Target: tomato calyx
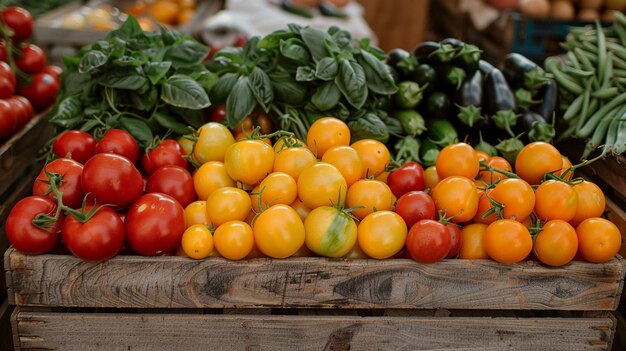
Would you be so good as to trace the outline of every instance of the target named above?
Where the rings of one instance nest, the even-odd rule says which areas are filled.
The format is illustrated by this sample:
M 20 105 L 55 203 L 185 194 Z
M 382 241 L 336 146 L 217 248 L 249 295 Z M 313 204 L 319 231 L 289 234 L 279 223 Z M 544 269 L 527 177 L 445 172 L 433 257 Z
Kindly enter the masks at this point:
M 491 209 L 490 207 L 481 217 L 483 220 L 490 216 L 491 214 L 495 214 L 496 218 L 499 219 L 505 219 L 504 215 L 504 211 L 505 205 L 500 202 L 492 198 L 487 191 L 482 195 L 487 198 L 491 205 Z M 516 219 L 514 218 L 510 218 L 514 220 Z
M 486 162 L 481 160 L 479 163 L 480 167 L 481 167 L 480 171 L 486 171 L 490 172 L 491 176 L 494 173 L 499 173 L 504 175 L 508 177 L 509 178 L 515 178 L 519 179 L 520 178 L 517 174 L 499 169 L 487 164 Z M 492 176 L 490 177 L 493 178 Z
M 437 221 L 445 225 L 452 223 L 453 225 L 452 219 L 457 215 L 453 215 L 449 217 L 447 217 L 447 211 L 443 210 L 439 210 L 437 213 Z
M 47 195 L 52 192 L 54 193 L 57 201 L 56 211 L 54 216 L 42 213 L 37 214 L 31 223 L 36 227 L 41 229 L 50 234 L 52 234 L 52 229 L 55 228 L 55 224 L 59 219 L 65 208 L 68 208 L 63 204 L 62 197 L 63 193 L 59 190 L 59 186 L 61 183 L 63 177 L 59 174 L 50 172 L 46 169 L 47 163 L 44 167 L 44 172 L 47 178 L 47 180 L 43 182 L 51 186 L 46 194 Z
M 564 182 L 572 186 L 582 182 L 584 179 L 580 177 L 575 178 L 571 179 L 567 179 L 567 176 L 574 173 L 575 170 L 588 165 L 600 159 L 606 158 L 604 153 L 600 155 L 588 160 L 584 160 L 581 162 L 566 169 L 563 173 L 558 175 L 554 173 L 559 171 L 546 173 L 542 179 L 542 182 L 548 180 L 555 180 Z
M 536 238 L 543 228 L 544 223 L 533 213 L 532 215 L 531 213 L 530 224 L 528 230 L 534 243 Z

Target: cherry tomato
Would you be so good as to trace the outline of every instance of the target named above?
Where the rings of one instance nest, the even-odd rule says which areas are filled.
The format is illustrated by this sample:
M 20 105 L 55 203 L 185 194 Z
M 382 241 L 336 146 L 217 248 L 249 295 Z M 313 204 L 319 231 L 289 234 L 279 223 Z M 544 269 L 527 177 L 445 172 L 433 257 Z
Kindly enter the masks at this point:
M 185 219 L 185 223 L 187 228 L 195 224 L 199 224 L 207 226 L 212 226 L 206 210 L 206 201 L 199 200 L 191 203 L 185 207 L 184 211 Z
M 305 230 L 305 241 L 306 245 L 312 252 L 325 257 L 342 257 L 351 251 L 357 240 L 357 226 L 353 219 L 347 214 L 334 207 L 326 206 L 322 206 L 311 211 L 304 222 Z
M 379 259 L 383 259 L 391 257 L 397 254 L 405 245 L 407 234 L 407 228 L 402 217 L 391 211 L 378 211 L 370 214 L 363 219 L 359 224 L 357 228 L 357 238 L 359 247 L 371 258 Z
M 548 180 L 541 183 L 537 188 L 535 192 L 535 203 L 534 210 L 537 217 L 543 221 L 548 221 L 556 219 L 567 221 L 571 220 L 576 213 L 578 202 L 577 192 L 568 184 L 561 181 L 553 180 Z
M 445 258 L 450 250 L 451 246 L 451 237 L 445 225 L 433 220 L 425 219 L 417 222 L 410 229 L 406 241 L 407 250 L 412 258 L 418 262 L 427 263 L 433 263 L 441 260 Z
M 457 224 L 451 223 L 446 224 L 446 228 L 450 234 L 451 242 L 450 249 L 448 253 L 445 258 L 449 258 L 448 259 L 457 257 L 459 255 L 463 242 L 462 243 L 463 238 L 462 234 L 461 229 Z
M 15 87 L 8 78 L 0 76 L 0 99 L 6 99 L 14 95 L 15 91 Z
M 89 194 L 90 198 L 94 199 L 99 204 L 110 204 L 121 208 L 125 208 L 131 204 L 141 196 L 144 186 L 142 176 L 132 163 L 127 158 L 113 154 L 102 153 L 94 155 L 84 166 L 81 178 L 81 185 L 84 192 Z
M 62 193 L 63 204 L 72 208 L 80 208 L 84 197 L 81 184 L 81 177 L 83 169 L 83 165 L 74 160 L 66 158 L 58 158 L 45 165 L 45 166 L 40 172 L 33 185 L 32 191 L 34 195 L 47 196 L 52 199 L 56 199 L 56 195 L 51 190 L 49 182 L 50 180 L 46 174 L 46 171 L 52 174 L 52 178 L 57 179 L 61 182 L 57 186 L 58 190 Z
M 21 129 L 30 121 L 34 114 L 32 106 L 26 98 L 22 96 L 15 95 L 10 98 L 5 100 L 12 106 L 12 108 L 15 120 L 15 125 L 16 131 Z
M 97 153 L 105 153 L 116 154 L 124 157 L 134 164 L 137 162 L 139 154 L 139 147 L 137 142 L 131 134 L 124 130 L 118 129 L 109 129 L 104 135 L 101 140 L 96 143 L 95 152 Z
M 287 205 L 279 204 L 271 207 L 260 214 L 256 219 L 253 226 L 254 240 L 258 249 L 264 254 L 273 258 L 286 258 L 296 253 L 305 242 L 305 228 L 303 223 L 296 211 Z
M 503 218 L 516 220 L 522 222 L 532 213 L 535 203 L 535 195 L 531 186 L 522 179 L 512 178 L 508 178 L 500 181 L 490 194 L 493 199 L 504 206 Z
M 200 127 L 199 131 L 198 138 L 193 149 L 193 158 L 201 164 L 211 161 L 218 161 L 223 162 L 225 157 L 226 150 L 235 142 L 233 135 L 225 126 L 219 123 L 210 122 Z
M 11 29 L 13 33 L 11 39 L 15 44 L 27 40 L 31 37 L 33 30 L 33 20 L 31 14 L 25 9 L 18 7 L 10 7 L 3 10 L 1 16 L 5 25 Z
M 518 154 L 515 161 L 515 170 L 519 177 L 532 185 L 539 184 L 546 173 L 555 172 L 559 171 L 562 167 L 562 157 L 559 151 L 551 144 L 543 142 L 533 142 L 525 146 Z
M 206 207 L 208 216 L 212 224 L 217 227 L 224 223 L 234 220 L 243 221 L 249 214 L 251 207 L 251 202 L 250 198 L 246 192 L 240 189 L 232 187 L 224 187 L 214 190 L 207 200 Z
M 49 74 L 54 77 L 59 78 L 63 72 L 63 69 L 60 67 L 56 65 L 46 65 L 41 71 L 42 73 L 46 73 Z
M 325 117 L 317 120 L 312 124 L 307 134 L 307 146 L 317 157 L 321 159 L 327 150 L 335 146 L 348 146 L 350 143 L 350 139 L 351 135 L 348 126 L 342 121 L 333 117 Z
M 230 260 L 239 260 L 244 258 L 250 254 L 254 246 L 254 236 L 252 228 L 247 223 L 240 221 L 229 221 L 219 226 L 215 231 L 213 237 L 215 248 L 221 256 Z
M 333 165 L 323 162 L 319 162 L 304 169 L 299 176 L 297 184 L 298 188 L 298 196 L 307 207 L 313 209 L 322 206 L 329 206 L 336 205 L 342 199 L 346 199 L 348 187 L 346 182 L 339 170 Z
M 346 206 L 350 208 L 357 208 L 351 212 L 358 218 L 362 219 L 374 211 L 387 210 L 392 210 L 396 199 L 388 185 L 381 181 L 367 179 L 363 179 L 358 181 L 348 188 L 348 191 L 346 201 Z
M 282 137 L 281 137 L 274 143 L 273 148 L 276 154 L 278 154 L 284 150 L 295 147 L 303 147 L 308 149 L 305 142 L 294 137 L 288 136 L 284 136 Z
M 14 72 L 9 65 L 9 64 L 0 60 L 0 77 L 4 77 L 4 78 L 8 79 L 14 89 L 15 87 L 17 82 L 16 77 Z
M 44 110 L 55 103 L 56 96 L 60 89 L 60 85 L 56 78 L 46 73 L 38 73 L 34 75 L 30 84 L 26 86 L 18 86 L 17 90 L 18 94 L 27 98 L 31 103 L 36 112 L 40 112 Z
M 387 183 L 395 196 L 399 197 L 411 191 L 421 191 L 425 189 L 424 180 L 424 171 L 421 165 L 416 162 L 410 162 L 391 172 L 390 173 L 387 179 Z
M 478 174 L 480 166 L 479 165 L 479 161 L 475 151 L 471 146 L 465 143 L 456 143 L 445 147 L 440 151 L 436 161 L 436 169 L 438 174 L 441 179 L 444 179 L 450 176 L 462 176 L 473 180 Z
M 46 65 L 46 58 L 43 50 L 39 47 L 33 44 L 28 44 L 21 49 L 21 55 L 15 59 L 15 63 L 18 68 L 22 71 L 28 74 L 35 74 L 41 72 Z M 50 76 L 54 81 L 58 84 L 57 80 Z
M 606 202 L 605 197 L 601 189 L 594 183 L 587 181 L 583 181 L 572 186 L 577 195 L 578 201 L 575 215 L 569 222 L 574 226 L 576 226 L 586 219 L 593 217 L 600 217 L 604 213 Z
M 519 262 L 525 259 L 531 251 L 533 243 L 529 231 L 524 225 L 517 221 L 506 219 L 502 219 L 494 222 L 489 225 L 485 231 L 484 238 L 484 244 L 487 255 L 496 261 L 502 263 L 514 263 Z
M 349 146 L 335 146 L 328 149 L 324 154 L 322 161 L 334 165 L 341 173 L 346 181 L 347 185 L 350 186 L 361 178 L 363 165 L 360 156 L 356 150 Z
M 194 185 L 198 199 L 207 200 L 211 193 L 217 189 L 223 187 L 235 187 L 236 183 L 228 174 L 225 166 L 222 162 L 216 161 L 212 161 L 203 164 L 202 166 L 195 171 L 193 175 Z
M 48 228 L 43 229 L 34 225 L 33 221 L 38 215 L 42 214 L 54 217 L 57 210 L 56 204 L 49 197 L 33 196 L 29 196 L 17 202 L 11 210 L 4 224 L 4 230 L 11 245 L 18 251 L 28 254 L 41 254 L 49 252 L 56 247 L 60 239 L 60 232 L 63 221 L 62 213 L 57 221 L 52 222 Z
M 535 239 L 533 251 L 536 257 L 543 263 L 552 266 L 561 266 L 570 262 L 576 255 L 578 248 L 578 238 L 575 229 L 565 221 L 556 219 L 546 222 Z
M 2 40 L 0 40 L 0 61 L 4 62 L 8 62 L 7 50 L 5 42 Z
M 482 162 L 486 162 L 491 156 L 485 152 L 481 151 L 475 150 L 476 156 L 478 158 L 479 162 L 484 161 Z
M 434 201 L 429 195 L 422 191 L 410 191 L 399 198 L 396 203 L 395 210 L 404 220 L 408 228 L 412 228 L 412 225 L 423 219 L 434 219 L 436 210 Z
M 126 215 L 125 222 L 125 226 L 128 242 L 130 246 L 133 250 L 141 255 L 148 256 L 155 256 L 173 252 L 180 245 L 185 226 L 184 210 L 180 204 L 173 198 L 168 195 L 159 193 L 150 193 L 142 196 L 130 207 Z
M 486 215 L 487 211 L 491 211 L 493 207 L 492 203 L 493 199 L 493 189 L 486 189 L 485 191 L 481 191 L 479 194 L 478 208 L 473 220 L 475 224 L 476 223 L 490 224 L 491 223 L 498 219 L 495 212 L 492 211 L 489 215 Z
M 183 157 L 184 153 L 182 146 L 175 140 L 168 139 L 163 141 L 157 146 L 144 154 L 142 158 L 142 165 L 145 172 L 149 175 L 153 173 L 162 166 L 178 166 L 183 168 L 187 168 L 187 160 Z
M 182 136 L 177 140 L 183 151 L 183 155 L 190 155 L 192 154 L 195 143 L 193 139 L 193 135 L 191 134 L 187 134 Z
M 58 157 L 68 157 L 73 159 L 82 164 L 85 164 L 95 153 L 96 141 L 91 135 L 85 132 L 77 130 L 69 130 L 60 134 L 53 142 L 53 153 Z
M 194 187 L 193 178 L 186 169 L 178 166 L 163 166 L 150 175 L 146 185 L 146 193 L 155 192 L 163 193 L 171 196 L 177 200 L 181 206 L 185 207 L 192 202 L 196 200 L 196 195 Z
M 12 105 L 5 100 L 0 100 L 0 139 L 4 138 L 14 133 L 16 129 L 16 119 L 14 109 Z
M 452 217 L 451 221 L 455 223 L 460 223 L 468 221 L 474 217 L 477 211 L 478 205 L 478 195 L 474 183 L 468 178 L 457 176 L 451 176 L 440 181 L 433 190 L 432 195 L 437 210 L 442 212 L 447 217 Z
M 484 162 L 495 169 L 508 172 L 512 172 L 512 168 L 509 162 L 505 158 L 497 156 L 494 156 L 489 158 Z M 495 171 L 484 170 L 479 172 L 479 178 L 485 182 L 491 184 L 493 184 L 500 180 L 508 178 L 505 174 L 499 173 Z
M 315 164 L 317 160 L 311 151 L 305 147 L 292 147 L 283 149 L 275 155 L 273 170 L 275 172 L 283 172 L 289 174 L 296 182 L 302 170 L 311 165 Z
M 311 211 L 311 209 L 306 206 L 299 198 L 295 198 L 297 199 L 289 206 L 291 207 L 295 210 L 302 220 L 304 222 L 306 218 Z
M 462 243 L 459 255 L 459 259 L 484 259 L 488 257 L 484 247 L 484 236 L 488 225 L 480 223 L 475 223 L 464 226 L 461 230 L 462 238 Z
M 241 140 L 229 146 L 226 150 L 224 157 L 224 163 L 229 176 L 236 181 L 246 184 L 257 184 L 271 172 L 273 168 L 275 153 L 271 146 L 260 140 Z
M 577 226 L 576 231 L 578 238 L 579 248 L 579 252 L 584 259 L 590 262 L 599 263 L 605 262 L 613 258 L 619 252 L 622 242 L 620 232 L 616 225 L 609 221 L 602 218 L 593 217 L 585 220 Z
M 224 119 L 226 115 L 226 109 L 225 105 L 220 105 L 216 106 L 212 106 L 209 110 L 209 120 L 212 122 L 221 123 Z
M 99 206 L 94 215 L 84 223 L 70 215 L 66 217 L 63 223 L 62 232 L 63 242 L 72 253 L 77 257 L 86 261 L 97 261 L 106 260 L 118 254 L 125 242 L 125 233 L 124 224 L 118 214 L 110 208 L 106 206 Z M 91 210 L 92 206 L 87 206 L 86 211 Z
M 560 177 L 562 177 L 565 173 L 564 180 L 570 180 L 573 178 L 574 172 L 573 170 L 569 171 L 568 171 L 572 166 L 572 164 L 568 157 L 562 155 L 562 164 L 561 169 L 557 172 L 554 174 Z
M 258 187 L 258 192 L 261 192 L 261 198 L 263 209 L 270 207 L 277 204 L 282 204 L 289 205 L 294 202 L 297 196 L 297 186 L 296 182 L 289 174 L 281 172 L 273 172 L 266 177 L 260 184 Z M 258 205 L 258 197 L 255 205 Z
M 438 184 L 441 179 L 438 174 L 436 168 L 436 166 L 429 166 L 424 172 L 424 181 L 425 189 L 434 189 L 434 187 Z
M 390 155 L 389 151 L 385 145 L 379 141 L 370 139 L 362 139 L 352 144 L 351 147 L 355 149 L 361 158 L 363 168 L 361 178 L 366 179 L 370 177 L 375 177 L 384 172 L 390 161 Z
M 203 259 L 209 257 L 213 251 L 214 247 L 214 238 L 210 231 L 206 226 L 199 224 L 195 224 L 184 230 L 181 240 L 181 245 L 182 249 L 187 256 L 194 259 Z

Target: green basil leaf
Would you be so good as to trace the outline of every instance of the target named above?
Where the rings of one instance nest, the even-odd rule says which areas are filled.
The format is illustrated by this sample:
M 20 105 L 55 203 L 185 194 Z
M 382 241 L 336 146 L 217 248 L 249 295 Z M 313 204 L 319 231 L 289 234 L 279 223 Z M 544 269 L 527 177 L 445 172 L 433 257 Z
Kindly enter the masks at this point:
M 159 95 L 157 88 L 153 86 L 149 86 L 149 87 L 146 93 L 133 92 L 130 94 L 133 106 L 137 109 L 141 111 L 151 111 L 157 103 Z
M 330 81 L 321 85 L 316 91 L 311 98 L 311 103 L 321 111 L 327 111 L 335 107 L 339 101 L 341 97 L 341 93 L 334 82 Z
M 344 30 L 339 30 L 332 34 L 332 37 L 340 49 L 344 50 L 348 50 L 352 48 L 352 39 L 351 35 L 348 31 Z
M 190 132 L 190 128 L 186 124 L 182 123 L 177 119 L 173 116 L 167 113 L 157 112 L 154 116 L 156 120 L 163 128 L 171 130 L 178 134 L 185 134 Z
M 212 87 L 217 83 L 218 79 L 218 75 L 215 73 L 207 71 L 203 71 L 199 72 L 195 72 L 188 75 L 198 82 L 207 92 L 211 91 Z
M 314 81 L 316 78 L 315 74 L 315 70 L 310 67 L 306 66 L 301 66 L 297 68 L 296 75 L 296 81 L 303 82 Z
M 322 80 L 329 81 L 335 79 L 338 71 L 338 66 L 337 62 L 334 58 L 330 57 L 325 57 L 317 63 L 315 74 L 316 77 Z
M 182 108 L 173 106 L 169 106 L 169 110 L 170 110 L 179 117 L 181 121 L 183 121 L 192 127 L 192 128 L 197 129 L 201 127 L 205 122 L 203 118 L 203 110 L 191 109 Z M 162 112 L 168 109 L 161 109 L 157 112 L 169 113 L 170 114 L 172 113 L 166 112 Z
M 61 81 L 62 87 L 62 92 L 58 95 L 72 95 L 79 92 L 83 90 L 84 85 L 93 80 L 89 74 L 80 73 L 76 71 L 71 71 L 65 75 Z
M 296 82 L 289 73 L 283 72 L 274 72 L 269 75 L 274 91 L 275 100 L 294 106 L 299 106 L 305 102 L 308 93 L 307 84 Z
M 226 104 L 227 116 L 226 114 L 227 123 L 230 128 L 234 128 L 239 122 L 252 113 L 257 103 L 253 92 L 250 87 L 249 78 L 242 75 L 235 84 L 232 91 L 228 97 Z
M 66 129 L 71 129 L 81 123 L 84 117 L 82 110 L 82 103 L 80 99 L 77 95 L 69 95 L 58 103 L 53 110 L 46 118 L 53 124 Z
M 234 63 L 242 63 L 243 61 L 243 52 L 242 48 L 236 47 L 225 47 L 217 52 L 213 57 L 213 59 L 220 57 L 226 58 L 227 59 Z
M 330 36 L 329 34 L 321 30 L 309 27 L 300 29 L 300 33 L 302 38 L 309 50 L 315 62 L 317 62 L 324 58 L 329 56 L 329 53 L 326 48 L 325 43 L 325 38 Z
M 280 51 L 283 56 L 290 59 L 303 64 L 307 64 L 311 61 L 311 57 L 309 53 L 303 44 L 301 40 L 294 38 L 286 40 L 281 40 L 280 45 Z
M 163 61 L 171 61 L 174 68 L 176 68 L 192 64 L 199 63 L 208 55 L 209 51 L 208 47 L 194 40 L 183 40 L 176 43 L 169 48 L 165 54 Z
M 385 65 L 373 55 L 366 51 L 361 50 L 361 55 L 357 56 L 357 60 L 364 70 L 367 81 L 368 88 L 375 93 L 385 95 L 390 95 L 396 93 L 398 89 L 390 72 Z
M 249 77 L 248 82 L 249 87 L 253 93 L 259 105 L 267 112 L 269 111 L 269 107 L 272 102 L 274 98 L 271 81 L 267 74 L 263 70 L 258 67 L 255 67 Z
M 272 51 L 278 49 L 282 40 L 286 40 L 297 37 L 295 32 L 291 32 L 280 30 L 269 34 L 264 37 L 258 42 L 257 47 L 261 49 L 271 50 Z
M 133 136 L 138 142 L 139 146 L 143 149 L 153 141 L 154 137 L 152 132 L 150 128 L 146 122 L 137 118 L 121 117 L 120 120 L 121 127 Z
M 342 52 L 342 50 L 339 46 L 334 40 L 331 36 L 328 36 L 324 38 L 324 44 L 327 50 L 332 54 L 338 54 Z
M 294 33 L 300 35 L 303 27 L 300 25 L 293 23 L 291 23 L 287 25 L 287 26 L 291 33 Z
M 351 133 L 351 140 L 354 141 L 364 139 L 374 139 L 386 143 L 389 138 L 389 133 L 385 124 L 379 117 L 372 113 L 366 113 L 363 117 L 347 122 Z
M 119 38 L 125 40 L 142 35 L 144 33 L 136 19 L 132 16 L 128 16 L 127 20 L 116 30 L 109 33 L 105 38 L 108 42 L 112 38 Z
M 225 103 L 235 84 L 238 80 L 238 75 L 234 73 L 227 73 L 220 77 L 219 79 L 211 89 L 209 93 L 210 100 L 215 104 L 220 105 Z
M 81 73 L 89 73 L 94 70 L 104 65 L 108 62 L 108 58 L 103 52 L 94 50 L 89 52 L 81 58 L 79 63 L 78 70 Z
M 169 30 L 164 25 L 160 24 L 159 23 L 160 29 L 160 36 L 162 40 L 165 45 L 169 46 L 173 44 L 180 38 L 179 34 Z
M 85 122 L 79 129 L 81 131 L 88 132 L 97 127 L 101 125 L 101 122 L 95 119 L 90 119 L 86 121 Z
M 138 67 L 133 67 L 126 69 L 118 69 L 107 72 L 107 74 L 102 76 L 98 79 L 98 83 L 106 87 L 114 88 L 119 89 L 134 90 L 138 90 L 148 81 L 146 77 L 142 76 L 136 68 Z
M 184 108 L 193 109 L 201 109 L 211 105 L 209 98 L 203 87 L 189 76 L 175 74 L 167 79 L 162 85 L 161 92 L 161 99 L 171 105 Z
M 379 48 L 374 46 L 370 46 L 364 51 L 366 51 L 371 54 L 378 59 L 378 60 L 383 61 L 387 58 L 387 56 L 385 52 Z
M 116 66 L 122 67 L 135 66 L 141 66 L 148 61 L 147 60 L 147 59 L 138 54 L 135 55 L 129 56 L 123 56 L 114 60 L 113 61 L 112 63 Z
M 359 109 L 362 107 L 367 99 L 368 92 L 366 78 L 362 67 L 358 63 L 347 60 L 342 60 L 339 65 L 339 73 L 335 79 L 335 83 L 344 96 L 354 108 Z
M 152 84 L 155 85 L 163 78 L 164 78 L 173 63 L 166 61 L 164 62 L 149 62 L 144 65 L 144 71 L 146 75 Z

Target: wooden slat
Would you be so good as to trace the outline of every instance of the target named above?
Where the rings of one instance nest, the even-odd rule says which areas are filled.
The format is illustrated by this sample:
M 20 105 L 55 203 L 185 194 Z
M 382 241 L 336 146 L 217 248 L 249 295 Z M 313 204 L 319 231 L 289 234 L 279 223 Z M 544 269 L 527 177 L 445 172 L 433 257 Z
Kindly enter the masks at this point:
M 614 320 L 610 318 L 518 318 L 381 317 L 290 316 L 214 315 L 88 314 L 32 312 L 22 311 L 15 318 L 21 349 L 74 350 L 90 351 L 95 350 L 295 350 L 496 350 L 608 350 L 615 326 Z
M 615 310 L 622 290 L 625 268 L 624 260 L 619 256 L 602 265 L 576 261 L 564 267 L 549 268 L 532 261 L 506 265 L 487 260 L 448 260 L 428 265 L 404 259 L 386 260 L 335 260 L 319 258 L 294 258 L 282 260 L 260 259 L 233 262 L 218 258 L 196 261 L 181 257 L 155 257 L 119 256 L 98 264 L 84 262 L 71 256 L 59 255 L 26 256 L 10 249 L 5 253 L 5 269 L 8 275 L 8 290 L 15 304 L 25 306 L 169 308 L 245 308 L 276 307 L 334 308 L 489 309 Z
M 606 217 L 613 223 L 618 227 L 622 236 L 622 245 L 620 253 L 623 257 L 626 257 L 626 213 L 625 209 L 620 206 L 610 198 L 608 196 L 606 199 Z
M 16 180 L 23 176 L 22 172 L 34 163 L 40 148 L 52 137 L 52 127 L 44 118 L 44 114 L 39 114 L 34 117 L 23 129 L 0 146 L 0 195 L 10 188 L 14 182 Z
M 13 307 L 9 305 L 6 299 L 0 304 L 0 351 L 4 351 L 9 350 L 13 348 L 12 336 L 10 320 Z

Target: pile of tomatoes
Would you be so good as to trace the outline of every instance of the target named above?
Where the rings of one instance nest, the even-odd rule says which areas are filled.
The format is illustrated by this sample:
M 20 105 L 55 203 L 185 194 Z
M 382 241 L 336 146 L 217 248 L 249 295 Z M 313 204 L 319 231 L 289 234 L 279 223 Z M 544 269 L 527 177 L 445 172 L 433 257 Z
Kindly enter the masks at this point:
M 25 42 L 30 39 L 33 32 L 33 24 L 31 15 L 28 11 L 18 7 L 10 7 L 0 11 L 0 139 L 7 137 L 19 130 L 33 117 L 34 113 L 42 111 L 52 105 L 60 88 L 60 78 L 61 68 L 53 65 L 48 65 L 43 50 L 36 45 Z
M 488 258 L 504 263 L 515 263 L 533 256 L 549 266 L 565 265 L 577 256 L 591 262 L 606 262 L 616 254 L 622 242 L 618 227 L 603 218 L 604 194 L 595 184 L 572 177 L 574 167 L 552 145 L 540 142 L 527 144 L 517 157 L 514 169 L 505 159 L 475 151 L 470 145 L 458 142 L 441 150 L 435 166 L 426 169 L 414 162 L 395 166 L 385 145 L 369 138 L 351 143 L 349 127 L 338 118 L 324 117 L 312 124 L 305 142 L 284 131 L 273 132 L 261 117 L 257 119 L 258 128 L 243 124 L 235 134 L 219 122 L 208 122 L 195 133 L 176 140 L 158 140 L 142 154 L 132 136 L 123 130 L 109 129 L 98 142 L 88 133 L 67 130 L 55 139 L 52 150 L 58 158 L 46 165 L 33 185 L 33 195 L 20 201 L 12 210 L 5 226 L 8 239 L 18 251 L 35 254 L 53 251 L 60 241 L 77 257 L 90 261 L 105 260 L 121 252 L 151 256 L 178 255 L 199 259 L 217 255 L 232 260 L 262 257 L 280 258 L 309 256 L 382 259 L 401 256 L 429 264 L 447 258 L 475 259 Z M 261 126 L 269 135 L 259 135 Z

